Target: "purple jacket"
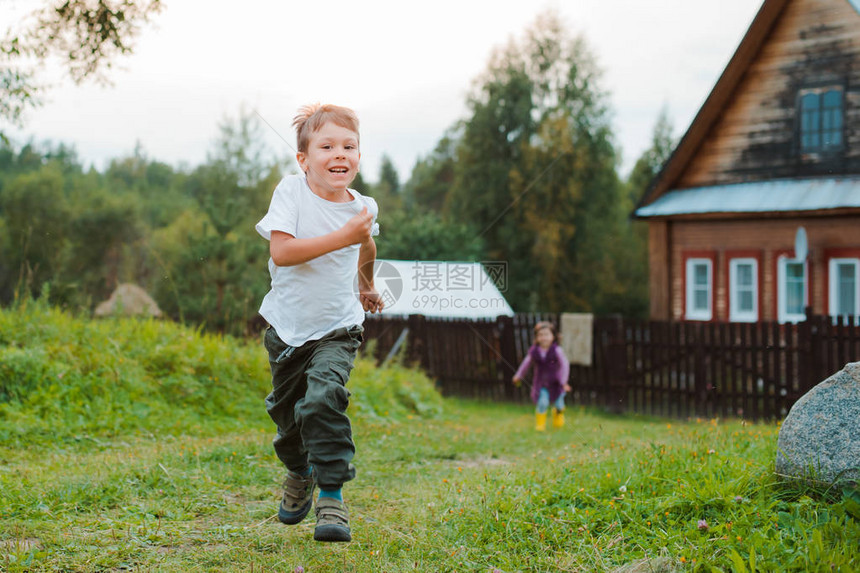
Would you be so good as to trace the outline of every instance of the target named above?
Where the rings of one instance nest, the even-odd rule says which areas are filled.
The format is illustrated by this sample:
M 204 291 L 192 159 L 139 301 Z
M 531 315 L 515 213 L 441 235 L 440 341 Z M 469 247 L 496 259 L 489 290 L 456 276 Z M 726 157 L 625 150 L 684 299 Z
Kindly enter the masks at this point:
M 561 395 L 568 380 L 570 365 L 563 351 L 554 341 L 553 343 L 544 353 L 537 344 L 531 346 L 528 353 L 514 376 L 521 379 L 530 366 L 534 365 L 534 372 L 530 396 L 536 404 L 541 389 L 546 387 L 549 392 L 550 401 L 553 402 Z

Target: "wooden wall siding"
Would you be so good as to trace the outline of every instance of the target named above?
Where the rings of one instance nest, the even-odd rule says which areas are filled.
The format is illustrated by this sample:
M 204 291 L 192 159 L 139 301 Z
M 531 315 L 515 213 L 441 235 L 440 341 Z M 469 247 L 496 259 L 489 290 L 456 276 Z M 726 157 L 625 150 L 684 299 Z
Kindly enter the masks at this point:
M 666 255 L 669 251 L 669 230 L 672 223 L 665 221 L 651 221 L 649 225 L 649 266 L 650 308 L 651 318 L 655 320 L 666 320 L 670 319 L 669 298 L 670 287 L 669 262 Z
M 683 188 L 778 178 L 860 173 L 860 16 L 847 0 L 794 0 L 789 2 L 757 57 L 750 66 L 732 98 L 674 187 Z M 830 83 L 845 86 L 845 150 L 829 157 L 800 156 L 796 150 L 797 98 L 799 89 Z
M 652 306 L 652 319 L 663 319 L 653 311 L 671 307 L 671 319 L 682 321 L 684 304 L 683 279 L 684 253 L 692 251 L 713 251 L 715 255 L 714 278 L 716 289 L 715 320 L 724 321 L 728 319 L 727 269 L 728 265 L 727 254 L 736 251 L 760 251 L 761 278 L 760 321 L 775 320 L 776 288 L 774 273 L 776 257 L 785 252 L 793 252 L 794 239 L 798 226 L 806 228 L 810 248 L 811 304 L 815 313 L 826 314 L 825 301 L 825 250 L 839 248 L 860 248 L 860 224 L 857 217 L 845 217 L 832 218 L 812 218 L 704 221 L 673 221 L 668 227 L 669 231 L 664 241 L 663 259 L 671 259 L 671 293 L 666 289 L 659 291 L 652 288 L 652 302 L 661 295 L 665 298 Z M 656 251 L 651 256 L 660 256 Z

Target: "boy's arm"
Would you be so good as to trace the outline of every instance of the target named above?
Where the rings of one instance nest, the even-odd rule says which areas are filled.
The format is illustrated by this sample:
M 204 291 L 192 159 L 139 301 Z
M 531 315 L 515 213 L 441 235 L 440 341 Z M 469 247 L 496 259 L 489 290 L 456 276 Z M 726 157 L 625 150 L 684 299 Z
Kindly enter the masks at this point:
M 358 276 L 360 299 L 364 310 L 371 312 L 380 312 L 384 307 L 384 303 L 375 288 L 373 279 L 374 265 L 376 257 L 376 247 L 375 242 L 371 236 L 368 240 L 362 243 L 359 251 L 358 272 Z
M 306 262 L 333 251 L 358 243 L 364 243 L 369 239 L 372 226 L 372 216 L 365 207 L 362 212 L 352 217 L 342 228 L 327 234 L 316 237 L 299 239 L 285 232 L 272 230 L 270 241 L 270 254 L 274 263 L 279 266 L 292 266 Z

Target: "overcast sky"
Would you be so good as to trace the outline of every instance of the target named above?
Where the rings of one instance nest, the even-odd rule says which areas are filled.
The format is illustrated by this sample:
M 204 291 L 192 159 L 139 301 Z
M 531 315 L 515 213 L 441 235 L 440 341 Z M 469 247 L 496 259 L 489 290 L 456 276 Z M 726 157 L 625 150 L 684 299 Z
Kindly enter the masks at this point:
M 691 0 L 578 0 L 547 2 L 495 0 L 442 0 L 420 3 L 381 0 L 309 2 L 166 0 L 166 8 L 137 40 L 135 53 L 116 62 L 110 88 L 90 85 L 75 88 L 68 80 L 48 93 L 48 104 L 28 114 L 24 131 L 10 131 L 17 142 L 27 138 L 73 143 L 85 164 L 103 168 L 109 159 L 130 154 L 139 141 L 148 157 L 175 165 L 193 166 L 205 160 L 224 117 L 236 118 L 242 106 L 255 110 L 275 128 L 264 127 L 273 156 L 294 156 L 295 138 L 289 124 L 298 107 L 316 100 L 354 107 L 361 121 L 362 172 L 369 181 L 377 181 L 382 154 L 391 156 L 402 181 L 407 179 L 417 158 L 429 154 L 447 128 L 467 114 L 465 103 L 472 81 L 485 69 L 491 50 L 522 32 L 546 8 L 556 8 L 572 32 L 583 34 L 604 72 L 603 87 L 609 92 L 615 136 L 620 149 L 624 175 L 647 146 L 660 110 L 666 106 L 677 136 L 684 132 L 735 50 L 761 4 L 759 0 L 722 0 L 716 3 Z M 18 12 L 36 0 L 17 0 Z

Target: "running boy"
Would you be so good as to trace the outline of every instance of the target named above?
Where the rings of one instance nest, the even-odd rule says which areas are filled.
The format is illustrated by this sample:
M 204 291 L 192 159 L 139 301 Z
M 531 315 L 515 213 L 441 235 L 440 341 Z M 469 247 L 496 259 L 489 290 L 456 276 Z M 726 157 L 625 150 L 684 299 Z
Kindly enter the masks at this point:
M 268 322 L 265 339 L 272 375 L 273 390 L 266 399 L 267 411 L 277 426 L 277 434 L 273 441 L 275 452 L 287 469 L 283 496 L 278 513 L 281 523 L 298 524 L 310 511 L 316 484 L 321 490 L 315 506 L 316 522 L 314 538 L 320 541 L 351 541 L 349 518 L 340 488 L 356 474 L 351 462 L 355 451 L 347 409 L 349 393 L 345 387 L 362 339 L 364 311 L 379 312 L 384 305 L 373 284 L 373 266 L 377 252 L 373 236 L 378 234 L 376 201 L 348 188 L 359 170 L 359 122 L 352 109 L 320 104 L 302 107 L 293 122 L 297 135 L 297 161 L 304 175 L 286 175 L 276 187 L 267 213 L 256 226 L 256 231 L 270 242 L 271 289 L 264 299 L 259 312 Z

